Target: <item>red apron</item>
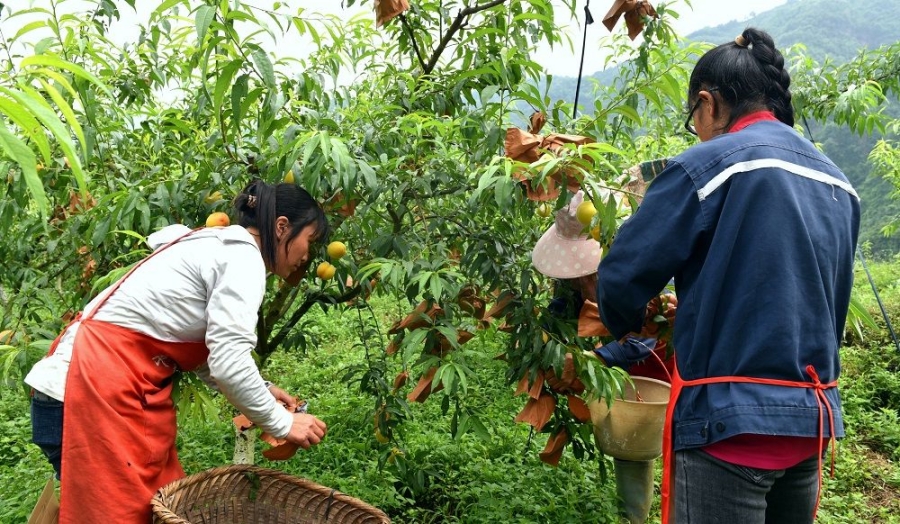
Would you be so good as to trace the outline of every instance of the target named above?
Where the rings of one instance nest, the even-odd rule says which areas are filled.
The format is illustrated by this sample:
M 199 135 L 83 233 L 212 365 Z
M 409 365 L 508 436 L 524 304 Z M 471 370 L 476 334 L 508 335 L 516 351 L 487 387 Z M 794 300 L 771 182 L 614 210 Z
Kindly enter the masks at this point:
M 821 495 L 821 480 L 825 411 L 827 411 L 830 429 L 832 476 L 834 469 L 834 421 L 832 408 L 823 391 L 837 386 L 837 381 L 822 384 L 813 366 L 808 364 L 806 371 L 810 378 L 809 382 L 734 376 L 714 377 L 684 381 L 675 365 L 669 402 L 667 409 L 663 440 L 663 476 L 661 488 L 661 498 L 662 524 L 674 523 L 674 477 L 675 471 L 673 441 L 673 417 L 675 406 L 683 387 L 720 383 L 750 383 L 810 389 L 815 392 L 819 413 L 819 446 L 818 459 L 820 480 L 813 517 L 815 517 Z
M 120 524 L 151 522 L 150 501 L 157 488 L 184 476 L 176 451 L 176 415 L 171 397 L 172 377 L 176 370 L 193 370 L 207 360 L 208 352 L 204 342 L 167 342 L 109 323 L 91 319 L 93 315 L 129 276 L 130 271 L 106 296 L 90 315 L 82 320 L 75 338 L 66 384 L 64 407 L 60 514 L 59 523 L 65 524 L 110 522 Z M 131 271 L 135 270 L 145 261 L 182 239 L 185 235 L 150 255 Z

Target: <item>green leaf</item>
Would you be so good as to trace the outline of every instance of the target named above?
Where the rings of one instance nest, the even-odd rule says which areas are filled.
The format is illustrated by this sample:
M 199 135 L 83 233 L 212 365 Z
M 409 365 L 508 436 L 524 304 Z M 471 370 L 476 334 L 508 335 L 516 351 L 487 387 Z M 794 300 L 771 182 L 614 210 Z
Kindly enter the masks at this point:
M 680 104 L 682 97 L 681 93 L 684 92 L 677 79 L 671 73 L 666 73 L 660 77 L 660 81 L 655 84 L 656 89 L 660 90 L 665 95 L 676 104 Z
M 147 239 L 142 235 L 132 230 L 113 230 L 112 233 L 117 234 L 121 233 L 122 234 L 129 236 L 138 240 L 143 244 L 147 244 Z
M 507 208 L 511 205 L 513 191 L 516 186 L 516 182 L 511 179 L 505 178 L 497 178 L 494 187 L 495 202 L 502 208 Z
M 472 428 L 474 434 L 482 440 L 486 442 L 491 440 L 491 436 L 487 428 L 484 424 L 479 417 L 473 415 L 469 417 L 469 422 Z
M 42 79 L 38 80 L 56 104 L 65 117 L 66 121 L 72 129 L 82 146 L 82 153 L 87 157 L 87 146 L 83 130 L 75 115 L 74 111 L 57 90 L 50 84 Z
M 876 331 L 879 329 L 877 323 L 861 303 L 855 296 L 851 296 L 848 311 L 848 322 L 860 340 L 864 340 L 862 328 L 865 327 Z
M 170 9 L 174 6 L 180 3 L 184 3 L 185 5 L 189 5 L 188 0 L 166 0 L 158 7 L 154 10 L 152 14 L 150 19 L 154 20 L 160 16 L 161 14 Z
M 228 89 L 231 85 L 234 76 L 244 62 L 241 58 L 233 60 L 218 70 L 218 75 L 214 92 L 213 103 L 218 115 L 220 116 L 225 94 Z
M 38 175 L 36 167 L 36 158 L 33 151 L 21 140 L 13 135 L 0 120 L 0 145 L 10 158 L 18 164 L 22 170 L 28 188 L 41 214 L 46 217 L 49 213 L 49 203 L 42 183 Z
M 612 109 L 610 112 L 620 114 L 632 121 L 635 126 L 640 126 L 642 121 L 640 116 L 635 108 L 629 105 L 621 105 Z
M 38 20 L 29 23 L 23 26 L 10 40 L 10 44 L 18 40 L 22 36 L 36 29 L 46 27 L 47 23 L 46 20 Z
M 378 183 L 376 172 L 367 162 L 361 159 L 357 159 L 356 162 L 358 166 L 359 170 L 362 174 L 364 182 L 368 189 L 372 190 L 376 188 Z
M 233 10 L 228 12 L 226 16 L 226 20 L 230 21 L 234 20 L 241 21 L 258 22 L 257 18 L 246 12 Z
M 432 296 L 439 300 L 442 295 L 444 282 L 443 281 L 438 273 L 434 273 L 429 280 L 429 288 Z
M 490 85 L 481 90 L 480 97 L 482 105 L 487 104 L 496 94 L 499 90 L 499 86 L 495 85 Z
M 439 384 L 443 384 L 445 388 L 450 389 L 453 379 L 452 377 L 453 373 L 450 364 L 445 364 L 440 366 L 432 378 L 431 388 L 433 392 L 437 388 Z
M 266 52 L 262 49 L 257 47 L 251 51 L 251 56 L 263 80 L 267 87 L 272 88 L 276 88 L 276 81 L 273 66 Z
M 8 98 L 0 97 L 0 113 L 4 114 L 8 117 L 30 138 L 34 141 L 43 157 L 48 164 L 52 159 L 52 155 L 48 139 L 43 127 L 35 117 L 20 104 Z
M 195 19 L 196 29 L 198 36 L 199 45 L 203 44 L 205 37 L 210 25 L 215 18 L 216 10 L 215 6 L 203 5 L 197 9 L 196 17 Z
M 455 364 L 459 376 L 460 386 L 463 394 L 466 394 L 468 390 L 468 383 L 467 374 L 472 372 L 468 368 L 461 364 Z
M 68 79 L 59 73 L 53 70 L 45 68 L 42 68 L 36 71 L 54 80 L 65 88 L 74 100 L 78 100 L 80 98 L 77 92 L 68 80 Z
M 51 45 L 55 44 L 56 40 L 54 37 L 46 37 L 37 42 L 33 49 L 35 54 L 44 54 Z
M 19 85 L 23 92 L 15 91 L 0 85 L 0 92 L 8 95 L 23 105 L 42 122 L 55 137 L 60 147 L 69 161 L 70 166 L 83 195 L 87 194 L 87 178 L 81 166 L 80 159 L 76 153 L 74 145 L 65 126 L 57 116 L 48 106 L 39 93 L 27 86 Z
M 331 140 L 328 131 L 321 131 L 319 134 L 319 146 L 322 152 L 323 157 L 329 158 L 331 154 Z
M 103 82 L 80 66 L 61 59 L 56 56 L 47 54 L 41 55 L 34 55 L 24 58 L 21 62 L 21 67 L 24 68 L 30 65 L 40 65 L 59 68 L 69 71 L 77 76 L 86 80 L 94 84 L 110 97 L 113 98 L 113 94 Z
M 248 74 L 243 74 L 236 80 L 232 88 L 231 96 L 232 114 L 232 126 L 234 129 L 235 137 L 240 137 L 240 122 L 243 117 L 242 106 L 242 99 L 247 95 L 248 81 Z
M 428 333 L 428 329 L 417 329 L 406 335 L 403 340 L 403 360 L 404 366 L 406 366 L 415 359 L 417 355 L 421 353 L 425 338 Z

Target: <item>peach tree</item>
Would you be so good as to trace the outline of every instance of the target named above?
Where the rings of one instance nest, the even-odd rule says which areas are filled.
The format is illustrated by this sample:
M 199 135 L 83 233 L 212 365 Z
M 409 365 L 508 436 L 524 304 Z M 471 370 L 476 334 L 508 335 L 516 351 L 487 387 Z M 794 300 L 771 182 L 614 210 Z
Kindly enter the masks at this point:
M 373 436 L 386 443 L 383 460 L 402 442 L 401 424 L 414 413 L 410 402 L 439 402 L 453 438 L 469 432 L 489 439 L 490 425 L 466 396 L 471 381 L 502 379 L 528 393 L 540 416 L 525 421 L 552 437 L 542 457 L 553 463 L 569 441 L 577 456 L 590 456 L 593 446 L 583 410 L 584 398 L 615 396 L 624 376 L 581 355 L 597 341 L 574 337 L 575 324 L 551 318 L 546 309 L 554 284 L 531 269 L 530 250 L 550 222 L 535 212 L 540 205 L 561 209 L 576 188 L 584 188 L 599 211 L 591 226 L 599 242 L 609 245 L 622 218 L 621 203 L 635 196 L 624 189 L 623 170 L 643 160 L 671 156 L 692 143 L 681 132 L 687 74 L 700 46 L 678 40 L 669 25 L 672 12 L 660 4 L 657 18 L 646 18 L 642 42 L 634 45 L 619 27 L 601 45 L 621 65 L 611 85 L 584 84 L 596 102 L 573 112 L 572 99 L 552 96 L 553 80 L 533 58 L 537 46 L 573 46 L 555 21 L 561 15 L 582 15 L 574 1 L 563 2 L 561 14 L 549 0 L 379 2 L 345 2 L 350 16 L 322 14 L 281 1 L 265 9 L 252 2 L 166 0 L 152 7 L 127 44 L 112 40 L 111 31 L 122 19 L 117 3 L 61 1 L 13 11 L 3 6 L 6 19 L 22 21 L 0 54 L 0 159 L 7 182 L 0 210 L 2 268 L 0 272 L 0 357 L 6 377 L 15 385 L 75 311 L 148 252 L 144 238 L 158 227 L 177 222 L 198 227 L 212 211 L 228 211 L 230 199 L 252 178 L 299 183 L 324 203 L 334 227 L 334 237 L 350 247 L 333 278 L 323 282 L 311 273 L 287 285 L 272 281 L 260 316 L 258 354 L 261 366 L 277 350 L 313 347 L 303 328 L 303 316 L 314 306 L 358 309 L 367 358 L 348 370 L 345 380 L 372 396 Z M 470 364 L 485 333 L 504 332 L 506 376 L 485 378 Z M 503 142 L 512 128 L 538 142 L 535 159 L 524 162 L 509 158 Z M 204 390 L 185 380 L 191 394 L 181 396 L 181 416 L 200 416 L 213 406 Z M 402 312 L 387 325 L 379 323 L 366 302 L 373 294 L 391 297 Z M 827 111 L 813 94 L 824 90 L 811 75 L 805 79 L 810 111 Z M 577 135 L 585 139 L 551 148 L 542 140 L 552 134 Z M 529 197 L 541 187 L 551 196 L 541 204 Z M 403 475 L 415 468 L 401 459 L 392 463 Z M 846 114 L 854 118 L 870 107 L 865 100 Z M 544 114 L 544 128 L 530 127 L 533 113 Z M 558 323 L 559 336 L 546 336 L 547 323 Z

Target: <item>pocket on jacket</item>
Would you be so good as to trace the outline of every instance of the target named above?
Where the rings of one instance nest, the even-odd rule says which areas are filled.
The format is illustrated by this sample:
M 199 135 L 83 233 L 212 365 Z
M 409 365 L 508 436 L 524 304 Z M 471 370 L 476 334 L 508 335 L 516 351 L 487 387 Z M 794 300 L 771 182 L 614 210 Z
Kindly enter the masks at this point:
M 689 448 L 700 447 L 709 443 L 709 421 L 705 419 L 695 419 L 680 422 L 675 425 L 675 442 L 676 446 Z

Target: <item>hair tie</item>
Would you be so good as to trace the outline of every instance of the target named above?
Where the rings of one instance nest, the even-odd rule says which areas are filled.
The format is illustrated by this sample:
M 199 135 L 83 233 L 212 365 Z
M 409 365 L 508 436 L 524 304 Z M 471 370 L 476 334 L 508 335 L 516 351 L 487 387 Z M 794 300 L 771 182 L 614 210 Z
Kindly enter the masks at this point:
M 253 195 L 249 195 L 247 201 L 247 207 L 251 209 L 255 209 L 257 205 L 257 196 Z
M 744 37 L 743 35 L 738 35 L 734 40 L 734 41 L 737 46 L 746 48 L 748 45 L 747 41 Z

